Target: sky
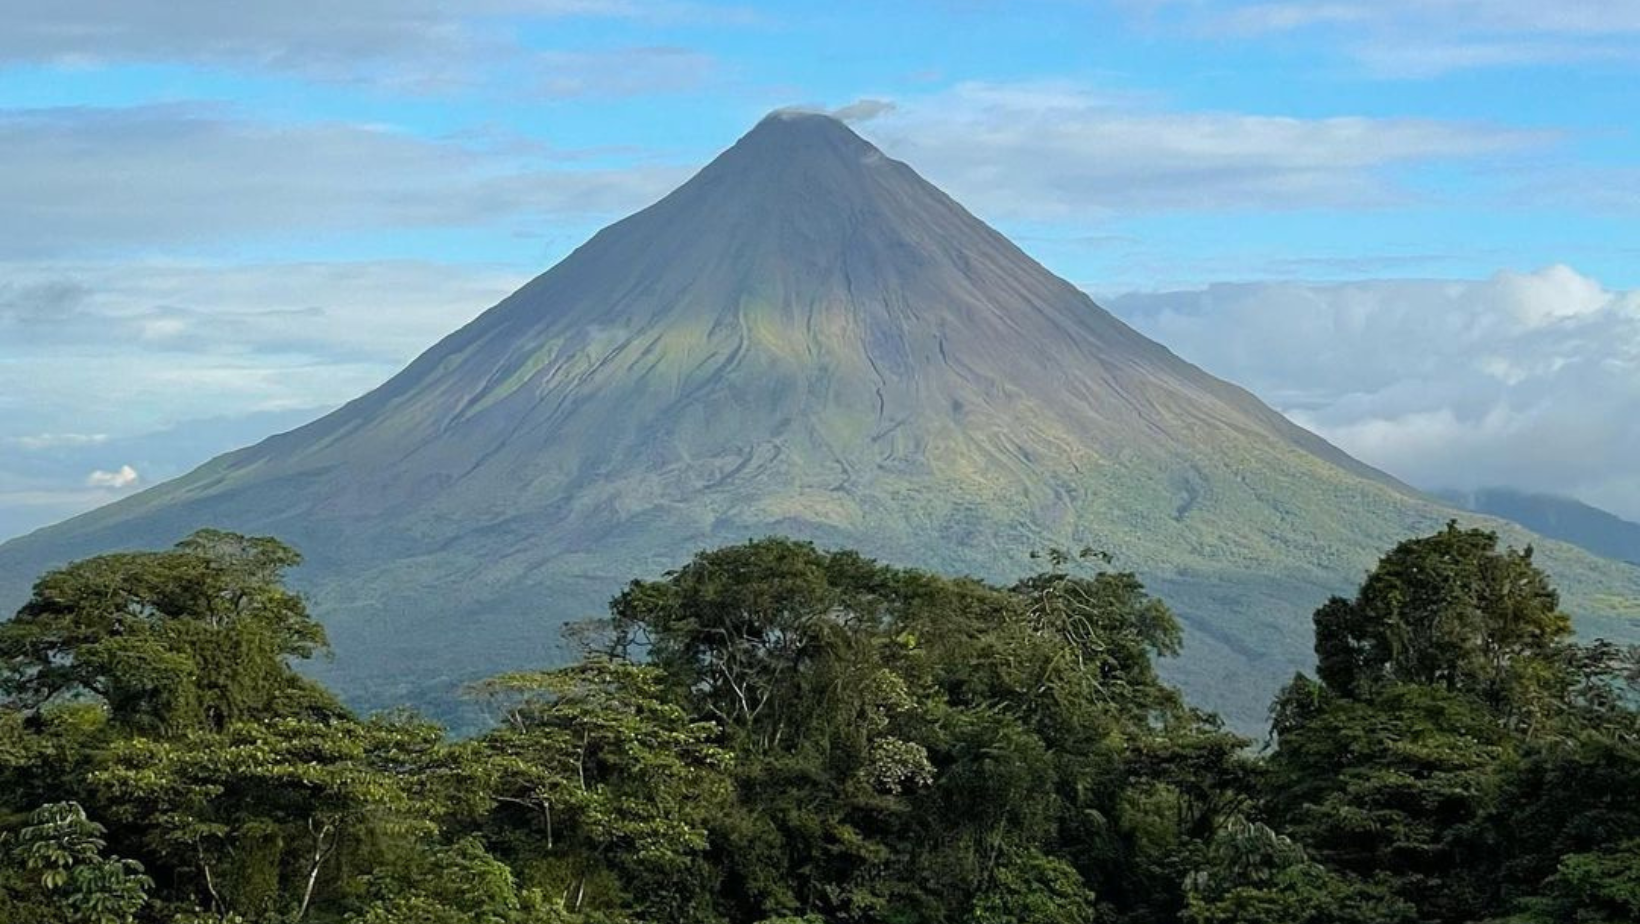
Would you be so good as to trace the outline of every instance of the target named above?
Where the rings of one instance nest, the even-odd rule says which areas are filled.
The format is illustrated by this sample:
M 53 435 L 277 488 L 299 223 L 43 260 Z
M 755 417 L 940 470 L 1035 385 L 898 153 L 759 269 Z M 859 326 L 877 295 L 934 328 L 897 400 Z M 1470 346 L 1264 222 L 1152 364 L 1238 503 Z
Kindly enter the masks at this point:
M 1424 488 L 1509 486 L 1567 494 L 1637 519 L 1640 515 L 1640 0 L 932 0 L 730 3 L 677 0 L 58 0 L 0 0 L 0 536 L 2 540 L 180 474 L 214 454 L 300 424 L 380 383 L 415 355 L 569 252 L 599 227 L 663 195 L 775 107 L 798 106 L 836 113 L 1135 326 L 1366 460 Z

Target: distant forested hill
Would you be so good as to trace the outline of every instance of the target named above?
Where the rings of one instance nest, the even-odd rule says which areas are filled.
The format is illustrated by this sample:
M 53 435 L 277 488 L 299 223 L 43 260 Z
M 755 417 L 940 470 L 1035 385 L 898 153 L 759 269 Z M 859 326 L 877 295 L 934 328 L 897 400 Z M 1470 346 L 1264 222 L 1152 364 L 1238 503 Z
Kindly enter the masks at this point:
M 1532 493 L 1506 488 L 1489 488 L 1471 492 L 1457 491 L 1440 492 L 1442 496 L 1472 511 L 1513 521 L 1547 537 L 1564 541 L 1601 556 L 1627 562 L 1640 563 L 1640 525 L 1574 499 L 1550 494 Z

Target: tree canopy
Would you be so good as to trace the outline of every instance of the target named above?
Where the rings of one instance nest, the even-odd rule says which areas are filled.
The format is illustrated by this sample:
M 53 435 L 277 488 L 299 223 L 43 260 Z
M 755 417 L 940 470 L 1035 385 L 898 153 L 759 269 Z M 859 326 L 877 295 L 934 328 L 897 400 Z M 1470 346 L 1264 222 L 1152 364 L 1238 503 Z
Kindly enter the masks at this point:
M 195 533 L 170 550 L 103 555 L 48 573 L 36 583 L 32 597 L 11 620 L 0 625 L 0 690 L 24 709 L 38 710 L 55 701 L 93 698 L 105 705 L 110 721 L 127 729 L 165 732 L 198 728 L 220 729 L 238 720 L 334 708 L 333 699 L 292 670 L 290 660 L 309 658 L 326 647 L 325 631 L 308 613 L 302 599 L 282 585 L 283 574 L 301 560 L 294 550 L 275 540 L 208 530 Z
M 1156 661 L 1179 651 L 1182 630 L 1167 607 L 1102 553 L 1047 551 L 1042 572 L 1005 585 L 909 570 L 791 540 L 767 539 L 701 553 L 672 573 L 628 585 L 603 618 L 578 627 L 585 654 L 575 663 L 474 681 L 465 694 L 493 720 L 485 731 L 460 739 L 409 712 L 357 717 L 297 669 L 324 648 L 324 633 L 282 581 L 299 557 L 276 540 L 203 531 L 168 551 L 101 555 L 43 575 L 25 608 L 0 628 L 0 920 L 49 924 L 876 924 L 1409 924 L 1614 922 L 1640 920 L 1640 655 L 1603 642 L 1576 642 L 1551 584 L 1526 550 L 1500 549 L 1495 535 L 1454 526 L 1391 549 L 1353 597 L 1329 600 L 1315 612 L 1316 677 L 1296 676 L 1273 704 L 1271 740 L 1257 749 L 1164 683 Z

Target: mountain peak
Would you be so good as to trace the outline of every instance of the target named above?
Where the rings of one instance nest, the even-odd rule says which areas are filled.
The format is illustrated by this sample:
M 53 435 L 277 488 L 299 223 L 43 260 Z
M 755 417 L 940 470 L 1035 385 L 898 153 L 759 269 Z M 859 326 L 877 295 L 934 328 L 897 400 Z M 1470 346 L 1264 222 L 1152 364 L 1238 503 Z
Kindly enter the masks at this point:
M 1170 597 L 1212 607 L 1181 612 L 1214 630 L 1196 635 L 1214 656 L 1189 666 L 1199 680 L 1235 663 L 1254 677 L 1280 677 L 1309 663 L 1304 633 L 1312 591 L 1350 577 L 1415 522 L 1437 524 L 1451 515 L 1125 326 L 927 181 L 829 115 L 777 110 L 666 198 L 602 230 L 563 261 L 434 347 L 381 387 L 307 426 L 213 461 L 190 475 L 0 549 L 0 605 L 46 567 L 96 551 L 168 544 L 201 525 L 282 536 L 308 553 L 308 583 L 353 687 L 396 690 L 406 664 L 431 663 L 444 678 L 527 666 L 552 642 L 541 621 L 589 613 L 628 577 L 674 566 L 689 550 L 773 532 L 845 545 L 898 561 L 998 577 L 1027 564 L 1022 548 L 1117 546 L 1126 565 L 1166 577 Z M 1243 716 L 1256 723 L 1273 690 L 1250 682 Z M 1275 576 L 1249 591 L 1248 574 Z M 1271 600 L 1295 603 L 1274 619 Z
M 769 113 L 703 172 L 706 177 L 726 170 L 782 173 L 789 176 L 823 174 L 828 182 L 838 182 L 866 167 L 893 163 L 879 150 L 835 117 L 821 113 L 795 109 L 780 109 Z
M 848 137 L 864 143 L 842 120 L 826 113 L 794 107 L 774 109 L 764 116 L 748 134 L 762 133 L 767 134 L 791 134 L 802 133 L 814 136 L 828 135 Z

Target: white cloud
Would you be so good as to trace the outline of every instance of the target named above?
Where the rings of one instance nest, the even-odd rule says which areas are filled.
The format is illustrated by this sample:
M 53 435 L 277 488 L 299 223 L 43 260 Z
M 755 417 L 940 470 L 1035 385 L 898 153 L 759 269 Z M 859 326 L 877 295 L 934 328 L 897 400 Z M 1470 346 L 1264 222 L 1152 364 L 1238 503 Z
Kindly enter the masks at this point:
M 1170 111 L 1150 97 L 1107 93 L 1076 82 L 965 83 L 938 94 L 898 99 L 864 130 L 894 156 L 908 161 L 961 200 L 989 216 L 1050 220 L 1159 210 L 1276 209 L 1335 207 L 1380 208 L 1414 199 L 1416 194 L 1393 178 L 1391 172 L 1426 164 L 1484 162 L 1554 142 L 1554 135 L 1492 125 L 1424 119 L 1355 117 L 1297 118 L 1230 112 Z
M 1238 0 L 1130 0 L 1129 5 L 1152 19 L 1178 23 L 1199 34 L 1248 38 L 1298 32 L 1324 32 L 1335 37 L 1346 52 L 1369 71 L 1384 77 L 1430 77 L 1461 70 L 1604 59 L 1626 67 L 1633 64 L 1640 35 L 1640 4 L 1632 0 L 1409 0 L 1274 0 L 1270 2 L 1242 2 Z
M 342 236 L 405 229 L 481 229 L 489 233 L 598 223 L 650 203 L 684 180 L 694 165 L 657 164 L 647 152 L 566 150 L 494 130 L 429 139 L 380 125 L 330 121 L 281 122 L 253 119 L 216 105 L 170 104 L 117 109 L 87 108 L 0 111 L 0 213 L 0 259 L 157 252 L 314 235 Z M 867 124 L 870 135 L 988 216 L 1048 220 L 1176 209 L 1383 207 L 1415 197 L 1395 176 L 1422 164 L 1487 164 L 1554 141 L 1554 135 L 1495 126 L 1422 119 L 1345 117 L 1306 119 L 1227 112 L 1171 112 L 1149 97 L 1108 93 L 1073 83 L 969 84 L 936 94 L 899 100 L 865 100 L 838 111 Z M 635 69 L 624 80 L 684 83 L 697 64 L 688 52 L 650 49 L 639 57 L 661 59 L 658 73 Z M 601 84 L 562 61 L 554 93 L 594 92 Z M 77 292 L 30 292 L 34 301 L 72 300 Z M 160 323 L 149 336 L 170 337 L 177 325 Z M 17 298 L 0 291 L 0 319 Z
M 29 451 L 8 453 L 2 450 L 18 441 L 0 436 L 0 541 L 105 504 L 125 490 L 170 479 L 223 452 L 249 445 L 275 433 L 286 431 L 321 416 L 329 407 L 314 407 L 288 411 L 248 413 L 184 420 L 170 427 L 149 432 L 136 432 L 146 415 L 140 412 L 127 414 L 124 424 L 133 435 L 111 435 L 95 440 L 52 439 Z M 139 482 L 124 489 L 88 486 L 83 473 L 106 466 L 109 459 L 119 459 L 141 474 Z
M 114 471 L 94 470 L 86 478 L 87 487 L 118 489 L 123 489 L 135 485 L 139 479 L 139 474 L 133 467 L 127 464 Z
M 607 217 L 647 203 L 676 184 L 687 171 L 643 162 L 601 167 L 584 163 L 585 152 L 523 147 L 510 138 L 498 149 L 482 137 L 428 140 L 383 126 L 341 122 L 271 122 L 248 119 L 218 107 L 199 105 L 153 105 L 122 109 L 79 108 L 0 111 L 0 213 L 0 256 L 94 252 L 111 248 L 154 248 L 260 235 L 435 227 L 499 227 L 549 218 Z
M 4 473 L 0 473 L 0 542 L 44 526 L 52 524 L 107 503 L 110 499 L 109 491 L 102 489 L 89 489 L 82 486 L 70 488 L 15 488 L 6 486 Z
M 712 56 L 686 48 L 667 46 L 654 46 L 591 52 L 547 52 L 534 55 L 529 66 L 535 75 L 538 95 L 554 98 L 598 97 L 688 93 L 698 90 L 717 70 L 718 64 Z
M 1612 292 L 1566 266 L 1555 266 L 1531 273 L 1503 272 L 1483 281 L 1385 281 L 1327 285 L 1272 283 L 1211 286 L 1202 290 L 1128 295 L 1109 300 L 1112 310 L 1193 362 L 1255 391 L 1289 415 L 1357 456 L 1414 483 L 1429 487 L 1473 488 L 1498 485 L 1569 494 L 1640 520 L 1640 363 L 1640 292 Z
M 661 0 L 303 0 L 225 5 L 215 0 L 66 0 L 45 4 L 24 0 L 0 0 L 0 62 L 84 67 L 126 63 L 181 62 L 239 71 L 273 72 L 326 81 L 360 83 L 415 92 L 446 90 L 477 82 L 498 65 L 524 64 L 531 54 L 520 39 L 521 26 L 570 17 L 595 17 L 650 20 L 740 19 L 744 14 Z
M 1213 2 L 1192 4 L 1198 11 L 1205 11 L 1205 19 L 1240 32 L 1256 34 L 1287 31 L 1334 23 L 1367 23 L 1384 26 L 1402 26 L 1410 24 L 1438 25 L 1471 33 L 1501 35 L 1531 33 L 1541 35 L 1604 36 L 1626 33 L 1640 33 L 1640 4 L 1630 0 L 1558 0 L 1554 4 L 1527 0 L 1319 0 L 1279 0 L 1275 2 Z
M 14 359 L 45 350 L 193 352 L 228 355 L 297 353 L 317 357 L 402 361 L 503 297 L 527 277 L 520 271 L 496 266 L 403 261 L 228 264 L 141 261 L 128 263 L 0 263 L 0 354 Z
M 0 264 L 0 440 L 66 446 L 75 438 L 56 435 L 61 421 L 73 420 L 84 432 L 122 437 L 192 419 L 272 409 L 334 405 L 374 387 L 427 347 L 496 302 L 526 280 L 527 273 L 500 267 L 400 262 L 229 265 L 158 263 L 100 264 Z
M 835 118 L 851 123 L 865 122 L 892 112 L 896 107 L 894 103 L 885 100 L 865 98 L 831 110 L 829 114 Z
M 55 449 L 61 447 L 76 447 L 96 445 L 107 442 L 109 438 L 107 434 L 51 433 L 44 433 L 11 438 L 13 442 L 26 450 L 37 451 Z

